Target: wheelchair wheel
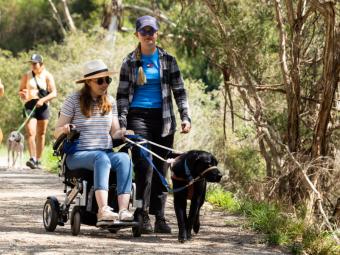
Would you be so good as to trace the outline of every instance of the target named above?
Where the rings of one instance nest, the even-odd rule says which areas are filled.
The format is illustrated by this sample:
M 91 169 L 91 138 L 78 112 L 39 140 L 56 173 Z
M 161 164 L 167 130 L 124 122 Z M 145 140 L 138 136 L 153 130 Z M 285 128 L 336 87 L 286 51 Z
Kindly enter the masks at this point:
M 78 206 L 75 206 L 72 211 L 71 216 L 71 229 L 72 235 L 76 236 L 78 235 L 80 231 L 81 219 L 80 211 Z
M 135 219 L 133 219 L 139 223 L 138 226 L 133 226 L 132 229 L 133 237 L 140 237 L 142 233 L 143 218 L 141 214 L 139 213 L 135 214 Z
M 45 203 L 43 211 L 43 221 L 45 229 L 49 232 L 53 232 L 56 228 L 58 222 L 59 206 L 57 199 L 52 197 L 53 198 L 48 198 Z

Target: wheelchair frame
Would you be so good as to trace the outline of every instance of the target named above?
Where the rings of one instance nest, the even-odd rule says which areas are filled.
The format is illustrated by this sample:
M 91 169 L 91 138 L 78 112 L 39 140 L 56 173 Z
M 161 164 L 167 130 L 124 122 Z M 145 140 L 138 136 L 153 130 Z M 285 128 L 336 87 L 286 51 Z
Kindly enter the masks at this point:
M 58 199 L 54 196 L 48 196 L 43 209 L 43 219 L 45 230 L 52 233 L 56 229 L 57 225 L 62 226 L 70 219 L 71 227 L 71 231 L 74 236 L 78 235 L 80 231 L 80 227 L 81 223 L 88 225 L 96 225 L 97 221 L 94 205 L 97 206 L 94 197 L 93 183 L 91 188 L 88 181 L 85 177 L 74 176 L 68 177 L 66 173 L 71 171 L 67 169 L 66 162 L 67 155 L 63 150 L 65 141 L 71 142 L 79 137 L 79 132 L 74 130 L 68 135 L 61 135 L 53 145 L 54 154 L 52 155 L 59 157 L 58 167 L 59 165 L 59 177 L 63 178 L 65 198 L 63 202 L 59 203 Z M 134 212 L 134 220 L 130 222 L 115 221 L 111 224 L 107 224 L 99 225 L 98 227 L 109 230 L 109 232 L 114 233 L 123 228 L 132 227 L 132 232 L 134 237 L 141 237 L 143 220 L 140 214 Z M 130 205 L 137 209 L 141 207 L 142 201 L 136 199 L 136 187 L 134 182 L 133 184 L 130 199 Z M 115 197 L 115 184 L 110 186 L 111 193 L 109 193 Z M 70 217 L 69 212 L 72 204 L 73 208 Z M 113 201 L 112 203 L 117 203 L 117 201 Z

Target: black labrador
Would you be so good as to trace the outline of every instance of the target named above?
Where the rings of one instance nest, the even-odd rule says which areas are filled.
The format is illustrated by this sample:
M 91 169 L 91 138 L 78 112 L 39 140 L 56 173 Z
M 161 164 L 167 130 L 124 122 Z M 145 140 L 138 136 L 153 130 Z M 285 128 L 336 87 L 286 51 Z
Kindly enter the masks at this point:
M 199 216 L 200 210 L 205 200 L 207 182 L 219 182 L 223 176 L 217 167 L 218 162 L 212 154 L 204 151 L 191 150 L 176 157 L 171 167 L 172 173 L 172 178 L 174 193 L 174 206 L 179 230 L 178 239 L 181 243 L 191 239 L 191 233 L 192 229 L 197 234 L 200 228 L 200 221 Z M 187 199 L 191 200 L 189 215 L 186 214 L 187 203 Z

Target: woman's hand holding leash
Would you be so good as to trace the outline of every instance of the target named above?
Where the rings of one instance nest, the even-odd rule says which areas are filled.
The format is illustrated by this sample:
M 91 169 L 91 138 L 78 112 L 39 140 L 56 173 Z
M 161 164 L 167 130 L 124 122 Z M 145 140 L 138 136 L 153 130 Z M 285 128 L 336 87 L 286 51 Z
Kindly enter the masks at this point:
M 71 130 L 76 128 L 76 126 L 72 124 L 65 124 L 63 127 L 63 133 L 68 134 L 72 131 Z
M 181 133 L 189 133 L 189 132 L 191 128 L 191 123 L 189 121 L 185 120 L 183 121 L 182 121 L 181 125 L 182 131 L 181 129 Z
M 39 99 L 36 104 L 37 109 L 38 108 L 44 105 L 44 100 L 40 99 Z
M 38 108 L 43 106 L 45 102 L 44 101 L 42 98 L 38 100 L 36 104 L 37 109 Z
M 122 129 L 121 130 L 121 138 L 125 143 L 126 139 L 126 136 L 129 135 L 134 135 L 134 131 L 132 130 L 127 130 L 124 128 Z

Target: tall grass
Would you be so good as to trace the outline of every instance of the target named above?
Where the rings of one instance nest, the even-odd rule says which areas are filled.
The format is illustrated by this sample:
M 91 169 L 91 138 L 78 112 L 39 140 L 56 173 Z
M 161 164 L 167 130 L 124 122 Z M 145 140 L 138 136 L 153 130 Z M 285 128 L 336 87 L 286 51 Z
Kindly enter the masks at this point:
M 211 186 L 209 187 L 207 196 L 207 200 L 213 204 L 220 207 L 229 212 L 242 214 L 246 216 L 247 220 L 246 225 L 256 231 L 265 234 L 265 240 L 268 244 L 275 245 L 283 245 L 290 248 L 291 252 L 295 254 L 328 255 L 335 255 L 340 254 L 340 248 L 331 237 L 330 233 L 316 229 L 317 228 L 305 224 L 303 219 L 294 214 L 287 213 L 282 206 L 264 201 L 260 202 L 237 198 L 231 193 L 222 189 L 221 187 Z

